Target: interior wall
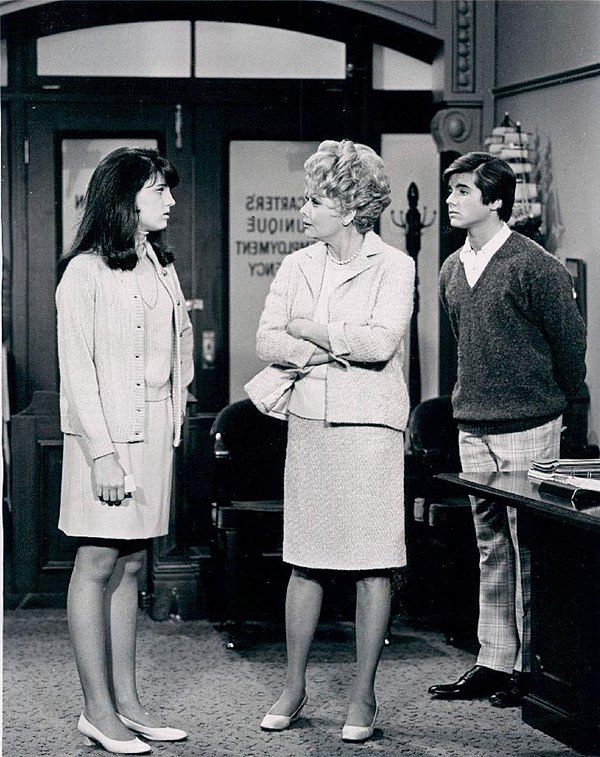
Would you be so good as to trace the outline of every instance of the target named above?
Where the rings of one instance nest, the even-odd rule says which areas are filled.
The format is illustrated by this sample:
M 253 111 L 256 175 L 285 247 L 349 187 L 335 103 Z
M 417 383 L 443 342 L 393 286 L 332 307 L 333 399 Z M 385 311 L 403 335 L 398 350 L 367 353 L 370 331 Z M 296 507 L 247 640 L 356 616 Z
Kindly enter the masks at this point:
M 497 0 L 497 55 L 496 86 L 503 87 L 531 79 L 560 73 L 599 62 L 600 38 L 600 3 L 596 0 L 527 0 Z
M 514 84 L 513 91 L 496 97 L 496 122 L 509 110 L 512 119 L 522 122 L 524 130 L 536 132 L 551 145 L 551 171 L 563 230 L 555 253 L 560 259 L 577 258 L 584 260 L 587 268 L 587 322 L 588 326 L 587 381 L 591 396 L 590 421 L 590 441 L 597 443 L 600 436 L 600 315 L 596 305 L 600 300 L 600 219 L 596 202 L 600 192 L 600 74 L 569 81 L 551 80 L 544 86 L 527 90 L 526 81 L 539 76 L 573 71 L 582 66 L 600 62 L 600 2 L 579 1 L 516 3 L 511 0 L 499 0 L 497 7 L 497 67 L 496 80 L 499 85 Z M 511 51 L 521 51 L 521 58 L 511 58 Z M 535 55 L 523 55 L 522 51 L 534 51 Z M 523 66 L 515 66 L 515 60 L 523 61 Z

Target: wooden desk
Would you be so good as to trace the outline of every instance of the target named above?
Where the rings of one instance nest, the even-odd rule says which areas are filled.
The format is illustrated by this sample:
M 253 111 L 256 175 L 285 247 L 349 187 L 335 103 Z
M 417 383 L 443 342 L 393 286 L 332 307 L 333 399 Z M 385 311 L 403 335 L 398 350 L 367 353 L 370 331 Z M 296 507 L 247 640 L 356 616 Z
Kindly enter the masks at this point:
M 519 510 L 519 530 L 521 541 L 530 548 L 532 566 L 531 589 L 531 643 L 532 679 L 531 692 L 523 701 L 522 715 L 525 722 L 586 754 L 600 754 L 600 506 L 578 512 L 568 500 L 539 495 L 537 484 L 529 479 L 526 472 L 439 474 L 438 478 L 457 486 L 462 492 L 502 502 Z

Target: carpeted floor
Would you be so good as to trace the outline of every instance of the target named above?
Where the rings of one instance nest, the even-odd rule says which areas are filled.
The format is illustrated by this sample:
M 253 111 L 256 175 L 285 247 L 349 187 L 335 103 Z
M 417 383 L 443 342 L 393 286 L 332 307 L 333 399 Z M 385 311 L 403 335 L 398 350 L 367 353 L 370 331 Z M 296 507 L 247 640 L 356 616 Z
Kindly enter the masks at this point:
M 309 668 L 309 700 L 304 717 L 285 733 L 262 733 L 258 724 L 282 685 L 285 668 L 285 648 L 282 629 L 259 624 L 248 626 L 248 643 L 243 651 L 226 651 L 223 636 L 208 622 L 157 623 L 141 615 L 138 654 L 139 682 L 148 706 L 170 724 L 185 728 L 190 734 L 188 741 L 177 744 L 152 744 L 154 754 L 161 757 L 335 757 L 339 755 L 365 755 L 391 757 L 559 757 L 578 753 L 522 723 L 518 709 L 498 710 L 485 701 L 457 702 L 432 701 L 425 691 L 430 683 L 451 681 L 473 663 L 472 655 L 446 644 L 441 634 L 396 625 L 391 645 L 385 649 L 377 682 L 381 709 L 374 740 L 362 745 L 344 744 L 340 738 L 353 668 L 353 626 L 345 623 L 320 625 Z M 100 750 L 84 746 L 75 728 L 82 700 L 68 636 L 65 610 L 17 610 L 7 612 L 4 621 L 4 716 L 3 753 L 5 757 L 82 757 L 105 754 Z

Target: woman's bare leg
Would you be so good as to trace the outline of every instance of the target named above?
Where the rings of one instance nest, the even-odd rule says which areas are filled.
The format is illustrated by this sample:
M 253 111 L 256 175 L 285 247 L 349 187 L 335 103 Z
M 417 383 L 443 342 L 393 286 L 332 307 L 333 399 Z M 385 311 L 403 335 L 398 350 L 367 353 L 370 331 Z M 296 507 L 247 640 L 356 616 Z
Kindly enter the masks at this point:
M 286 600 L 287 673 L 284 688 L 280 697 L 270 710 L 271 714 L 290 715 L 297 709 L 305 694 L 306 686 L 306 671 L 310 649 L 320 614 L 323 594 L 322 583 L 312 573 L 293 569 L 288 585 Z
M 356 678 L 352 691 L 346 724 L 351 725 L 370 725 L 374 716 L 376 703 L 374 686 L 375 678 L 385 639 L 389 619 L 391 591 L 389 576 L 367 576 L 358 580 L 356 586 L 356 651 L 357 661 Z
M 110 689 L 107 659 L 107 641 L 105 603 L 106 588 L 118 559 L 118 549 L 104 546 L 88 545 L 79 547 L 70 581 L 67 599 L 67 612 L 69 629 L 85 703 L 84 709 L 87 719 L 107 737 L 118 740 L 129 740 L 133 738 L 131 733 L 116 717 Z
M 122 556 L 118 560 L 106 593 L 109 630 L 108 645 L 109 650 L 108 663 L 109 678 L 116 708 L 119 713 L 136 722 L 146 725 L 155 725 L 139 699 L 136 681 L 136 641 L 138 610 L 138 576 L 144 565 L 145 549 Z

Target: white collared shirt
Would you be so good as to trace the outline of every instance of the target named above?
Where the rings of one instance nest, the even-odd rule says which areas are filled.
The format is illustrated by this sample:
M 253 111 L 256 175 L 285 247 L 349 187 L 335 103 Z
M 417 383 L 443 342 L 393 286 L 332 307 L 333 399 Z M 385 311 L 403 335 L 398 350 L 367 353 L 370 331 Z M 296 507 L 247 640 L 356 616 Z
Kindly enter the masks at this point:
M 466 278 L 470 286 L 473 287 L 494 255 L 506 241 L 512 232 L 504 221 L 502 227 L 479 251 L 475 252 L 471 247 L 468 235 L 460 253 L 460 259 L 463 265 Z

